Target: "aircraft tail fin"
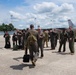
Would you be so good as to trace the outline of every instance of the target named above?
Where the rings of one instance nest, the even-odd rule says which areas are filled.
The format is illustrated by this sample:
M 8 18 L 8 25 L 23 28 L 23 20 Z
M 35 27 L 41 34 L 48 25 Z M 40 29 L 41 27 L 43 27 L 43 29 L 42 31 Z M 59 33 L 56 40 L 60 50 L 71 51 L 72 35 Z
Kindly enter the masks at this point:
M 70 19 L 68 21 L 69 27 L 73 28 L 74 26 L 74 25 Z

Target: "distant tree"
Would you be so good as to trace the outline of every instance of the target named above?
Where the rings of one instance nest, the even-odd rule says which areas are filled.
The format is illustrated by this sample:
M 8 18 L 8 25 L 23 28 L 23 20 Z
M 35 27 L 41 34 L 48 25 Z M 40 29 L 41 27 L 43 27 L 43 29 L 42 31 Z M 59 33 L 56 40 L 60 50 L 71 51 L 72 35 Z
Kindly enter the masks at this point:
M 0 31 L 10 31 L 15 30 L 15 29 L 12 23 L 8 24 L 9 25 L 2 23 L 2 25 L 0 25 Z
M 10 30 L 13 30 L 14 28 L 14 27 L 11 22 L 9 25 Z

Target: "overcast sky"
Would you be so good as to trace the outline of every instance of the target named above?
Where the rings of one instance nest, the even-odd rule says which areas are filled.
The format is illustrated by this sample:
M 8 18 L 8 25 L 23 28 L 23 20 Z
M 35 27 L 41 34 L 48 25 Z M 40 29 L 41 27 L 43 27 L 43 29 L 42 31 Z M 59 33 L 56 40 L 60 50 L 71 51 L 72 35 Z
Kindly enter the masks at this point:
M 55 28 L 64 27 L 68 27 L 68 23 L 67 20 L 70 19 L 71 19 L 74 24 L 76 23 L 76 1 L 74 0 L 0 0 L 0 24 L 4 23 L 8 24 L 12 22 L 15 27 L 20 29 L 21 27 L 21 29 L 24 28 L 22 29 L 29 27 L 30 24 L 34 24 L 35 26 L 36 29 L 38 25 L 40 25 L 41 27 L 42 28 Z

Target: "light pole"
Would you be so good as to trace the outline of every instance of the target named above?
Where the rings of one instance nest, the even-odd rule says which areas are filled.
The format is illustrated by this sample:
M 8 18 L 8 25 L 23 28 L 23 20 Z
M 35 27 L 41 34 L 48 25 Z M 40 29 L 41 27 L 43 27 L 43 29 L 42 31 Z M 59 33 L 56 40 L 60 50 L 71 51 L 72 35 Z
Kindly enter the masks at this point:
M 35 24 L 35 30 L 36 28 L 36 18 L 34 18 Z
M 10 15 L 11 19 L 10 17 L 11 21 L 11 25 L 12 23 L 13 15 Z

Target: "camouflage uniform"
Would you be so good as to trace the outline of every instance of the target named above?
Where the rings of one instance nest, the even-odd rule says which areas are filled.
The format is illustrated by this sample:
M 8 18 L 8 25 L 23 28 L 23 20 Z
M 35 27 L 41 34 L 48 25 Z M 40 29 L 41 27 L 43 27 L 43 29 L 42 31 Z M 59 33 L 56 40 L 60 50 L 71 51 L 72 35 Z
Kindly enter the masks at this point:
M 44 56 L 43 51 L 43 41 L 44 35 L 42 30 L 38 31 L 38 51 L 40 47 L 41 53 L 41 57 L 43 57 Z
M 10 36 L 7 31 L 4 35 L 5 41 L 5 48 L 10 48 L 11 47 L 10 40 Z
M 50 32 L 50 39 L 51 45 L 51 49 L 55 49 L 55 34 L 52 30 L 52 32 Z
M 30 54 L 30 57 L 33 64 L 36 65 L 33 63 L 35 63 L 38 57 L 38 44 L 36 40 L 34 43 L 30 44 L 28 38 L 31 32 L 37 39 L 38 35 L 38 32 L 36 30 L 32 29 L 30 29 L 26 34 L 26 43 L 25 41 L 26 46 L 28 46 Z
M 16 49 L 17 51 L 17 35 L 14 33 L 12 37 L 13 45 L 13 50 Z
M 49 35 L 47 31 L 44 31 L 44 36 L 45 34 L 44 41 L 44 45 L 45 43 L 47 48 L 48 46 L 48 39 Z
M 66 43 L 67 39 L 67 34 L 64 29 L 62 33 L 60 33 L 60 42 L 59 51 L 57 52 L 61 52 L 61 48 L 63 44 L 63 52 L 65 52 Z
M 74 33 L 71 29 L 68 33 L 68 36 L 69 46 L 71 53 L 74 53 Z

